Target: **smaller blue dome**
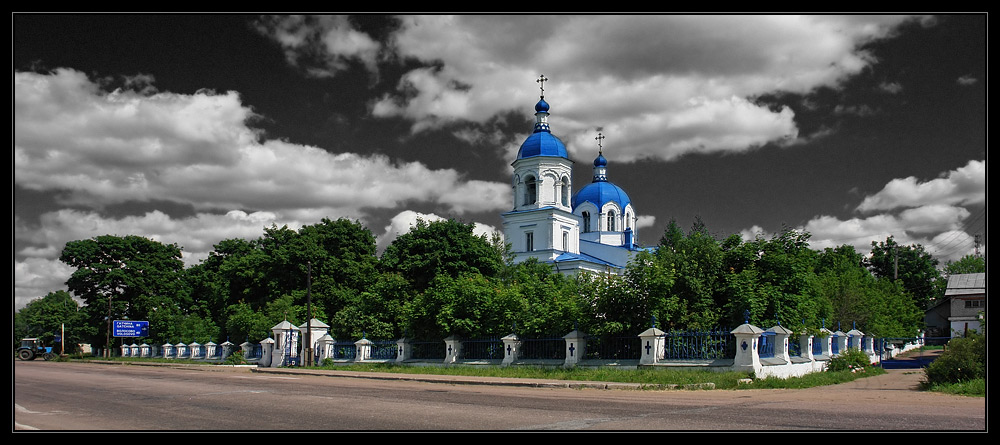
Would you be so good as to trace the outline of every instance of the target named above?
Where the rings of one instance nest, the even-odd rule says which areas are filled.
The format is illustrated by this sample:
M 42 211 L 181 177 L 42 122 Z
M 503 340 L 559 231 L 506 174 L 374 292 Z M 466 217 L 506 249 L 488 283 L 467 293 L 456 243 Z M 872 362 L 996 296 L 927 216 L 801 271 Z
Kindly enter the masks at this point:
M 536 112 L 546 112 L 546 114 L 549 110 L 549 105 L 544 99 L 540 99 L 538 103 L 536 104 L 535 109 Z
M 607 162 L 606 158 L 604 158 L 602 154 L 598 154 L 600 155 L 594 160 L 594 166 L 597 167 L 603 167 L 607 166 Z
M 580 205 L 585 202 L 591 202 L 600 210 L 607 202 L 615 202 L 620 209 L 624 210 L 630 203 L 630 199 L 624 190 L 610 182 L 603 181 L 599 182 L 592 182 L 579 191 L 572 199 L 572 207 L 574 211 Z

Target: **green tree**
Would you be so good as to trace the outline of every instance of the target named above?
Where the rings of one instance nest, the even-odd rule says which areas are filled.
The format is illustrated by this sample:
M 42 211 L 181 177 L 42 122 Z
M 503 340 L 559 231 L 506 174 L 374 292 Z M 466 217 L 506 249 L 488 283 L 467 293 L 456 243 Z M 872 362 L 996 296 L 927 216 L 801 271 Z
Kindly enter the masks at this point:
M 503 270 L 504 264 L 503 252 L 485 236 L 478 236 L 473 233 L 474 225 L 461 223 L 453 220 L 426 222 L 420 219 L 410 232 L 399 235 L 384 251 L 381 258 L 381 265 L 385 271 L 398 273 L 410 282 L 416 292 L 420 292 L 428 288 L 435 278 L 439 275 L 455 278 L 463 274 L 481 274 L 487 277 L 496 277 Z
M 819 254 L 816 282 L 817 299 L 828 303 L 830 310 L 821 312 L 822 317 L 827 320 L 829 326 L 843 326 L 856 327 L 867 335 L 883 337 L 911 337 L 922 322 L 923 314 L 903 288 L 900 282 L 875 277 L 865 266 L 861 256 L 850 245 L 834 248 L 828 248 Z
M 550 265 L 538 262 L 534 257 L 511 267 L 510 279 L 500 284 L 522 301 L 523 312 L 515 314 L 516 334 L 526 337 L 539 337 L 561 336 L 573 330 L 583 315 L 583 306 L 577 292 L 573 281 L 562 274 L 554 271 Z
M 90 325 L 103 327 L 104 339 L 99 335 L 91 339 L 91 343 L 110 345 L 110 320 L 119 319 L 147 320 L 151 311 L 174 298 L 182 291 L 181 272 L 183 268 L 180 249 L 175 244 L 167 245 L 143 237 L 130 235 L 122 237 L 106 235 L 87 240 L 74 241 L 67 243 L 60 256 L 60 260 L 76 269 L 67 281 L 68 290 L 82 300 L 88 307 L 87 313 Z
M 415 297 L 404 309 L 409 336 L 424 339 L 439 339 L 454 335 L 466 338 L 472 338 L 507 335 L 512 332 L 518 316 L 526 312 L 524 301 L 497 280 L 492 280 L 480 274 L 466 273 L 454 278 L 445 273 L 437 275 L 427 289 Z
M 708 231 L 703 223 L 698 218 L 685 236 L 675 221 L 671 221 L 665 230 L 656 253 L 646 261 L 632 263 L 637 269 L 644 266 L 650 271 L 641 279 L 635 274 L 630 280 L 635 283 L 647 283 L 654 287 L 648 291 L 667 298 L 652 315 L 656 315 L 662 329 L 667 330 L 703 329 L 715 327 L 721 319 L 720 307 L 716 301 L 722 284 L 721 277 L 724 255 L 720 244 Z
M 83 343 L 93 335 L 93 329 L 87 326 L 84 314 L 80 312 L 80 307 L 67 291 L 60 291 L 52 292 L 41 298 L 33 300 L 14 314 L 14 321 L 15 345 L 19 344 L 20 338 L 31 337 L 41 339 L 45 344 L 57 348 L 62 344 L 66 344 L 66 352 L 73 352 L 79 343 Z M 62 336 L 62 342 L 55 342 L 56 336 Z
M 359 339 L 363 336 L 372 339 L 395 339 L 403 336 L 403 306 L 413 298 L 410 285 L 403 277 L 396 273 L 387 272 L 380 275 L 375 283 L 349 300 L 334 314 L 331 323 L 331 334 L 336 338 Z
M 955 262 L 949 261 L 944 270 L 945 275 L 977 273 L 986 273 L 985 257 L 974 255 L 967 255 Z
M 940 273 L 937 268 L 938 261 L 919 244 L 907 246 L 900 245 L 890 236 L 883 242 L 872 242 L 872 251 L 867 263 L 873 274 L 878 278 L 900 280 L 903 286 L 913 299 L 914 303 L 922 310 L 927 308 L 935 299 L 942 295 L 946 281 L 940 279 Z
M 345 219 L 332 220 L 323 218 L 319 223 L 305 226 L 296 231 L 285 226 L 265 228 L 261 238 L 249 241 L 237 239 L 225 240 L 217 244 L 206 260 L 189 270 L 187 275 L 191 282 L 193 304 L 203 306 L 207 311 L 206 316 L 218 322 L 228 336 L 238 337 L 247 335 L 245 320 L 229 323 L 228 318 L 234 305 L 241 308 L 236 314 L 243 314 L 241 304 L 246 303 L 251 311 L 260 311 L 280 296 L 291 296 L 294 304 L 305 306 L 310 302 L 315 311 L 333 315 L 357 302 L 360 294 L 375 284 L 379 276 L 374 235 L 358 222 Z M 231 332 L 230 325 L 238 330 Z

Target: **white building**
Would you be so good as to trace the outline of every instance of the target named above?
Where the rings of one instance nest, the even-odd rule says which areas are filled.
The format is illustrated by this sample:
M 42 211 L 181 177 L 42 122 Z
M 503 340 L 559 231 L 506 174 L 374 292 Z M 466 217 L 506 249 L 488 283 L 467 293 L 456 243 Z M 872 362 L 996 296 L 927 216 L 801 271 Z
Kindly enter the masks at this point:
M 565 274 L 575 274 L 582 271 L 620 273 L 638 249 L 636 234 L 636 213 L 628 196 L 624 190 L 608 180 L 608 163 L 599 144 L 599 153 L 593 164 L 593 181 L 573 195 L 572 178 L 573 161 L 569 159 L 564 143 L 551 133 L 548 121 L 549 105 L 542 95 L 535 107 L 536 120 L 533 133 L 522 144 L 513 163 L 512 189 L 514 206 L 512 210 L 503 214 L 503 228 L 506 242 L 511 244 L 515 262 L 520 262 L 533 257 L 544 263 L 552 264 L 554 269 Z

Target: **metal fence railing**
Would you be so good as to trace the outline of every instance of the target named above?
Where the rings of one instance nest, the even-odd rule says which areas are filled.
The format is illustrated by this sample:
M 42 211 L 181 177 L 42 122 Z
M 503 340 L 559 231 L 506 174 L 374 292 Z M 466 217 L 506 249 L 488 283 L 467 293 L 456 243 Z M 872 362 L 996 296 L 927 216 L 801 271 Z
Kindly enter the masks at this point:
M 563 360 L 566 358 L 566 341 L 562 338 L 538 338 L 536 339 L 521 339 L 521 345 L 520 358 L 526 359 Z
M 481 339 L 463 340 L 461 351 L 458 358 L 466 360 L 496 360 L 503 359 L 504 355 L 503 346 L 503 342 L 498 338 L 485 338 Z
M 729 330 L 720 328 L 711 330 L 697 331 L 676 331 L 666 333 L 664 341 L 664 359 L 672 360 L 705 359 L 719 359 L 735 357 L 735 343 Z
M 396 359 L 398 354 L 398 346 L 395 340 L 380 340 L 378 341 L 373 341 L 372 344 L 371 358 L 376 359 L 389 360 Z
M 760 339 L 758 352 L 760 358 L 773 358 L 775 355 L 775 342 L 776 334 L 773 332 L 766 331 L 760 335 Z
M 641 339 L 637 337 L 610 337 L 594 336 L 586 338 L 586 350 L 583 358 L 594 360 L 637 360 L 641 358 Z
M 336 360 L 352 360 L 356 358 L 357 354 L 357 349 L 353 341 L 338 341 L 333 344 L 332 349 L 332 358 Z
M 409 343 L 411 353 L 409 357 L 419 360 L 443 360 L 446 356 L 446 351 L 444 342 L 440 341 L 413 341 Z

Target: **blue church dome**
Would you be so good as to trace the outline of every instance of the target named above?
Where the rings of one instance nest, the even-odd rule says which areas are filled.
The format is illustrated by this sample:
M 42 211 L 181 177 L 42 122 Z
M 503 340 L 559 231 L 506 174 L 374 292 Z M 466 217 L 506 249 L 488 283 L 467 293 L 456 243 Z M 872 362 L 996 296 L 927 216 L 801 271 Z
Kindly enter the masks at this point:
M 536 130 L 533 134 L 528 137 L 522 144 L 517 155 L 517 159 L 521 159 L 538 156 L 544 156 L 568 158 L 568 153 L 563 142 L 557 137 L 546 130 L 540 131 Z
M 544 99 L 540 99 L 536 105 L 535 107 L 535 111 L 538 112 L 546 112 L 546 114 L 549 110 L 549 105 Z
M 597 167 L 605 167 L 607 166 L 607 162 L 606 158 L 604 158 L 602 154 L 598 154 L 600 155 L 594 160 L 594 166 Z
M 587 185 L 572 197 L 572 207 L 574 210 L 581 204 L 585 202 L 591 202 L 599 209 L 609 202 L 614 202 L 623 210 L 631 202 L 629 197 L 623 189 L 613 183 L 605 181 L 597 181 Z
M 536 124 L 535 122 L 533 133 L 524 141 L 519 149 L 516 159 L 520 159 L 540 156 L 569 158 L 568 153 L 563 142 L 551 133 L 547 119 L 549 112 L 549 105 L 544 99 L 540 99 L 535 107 Z

